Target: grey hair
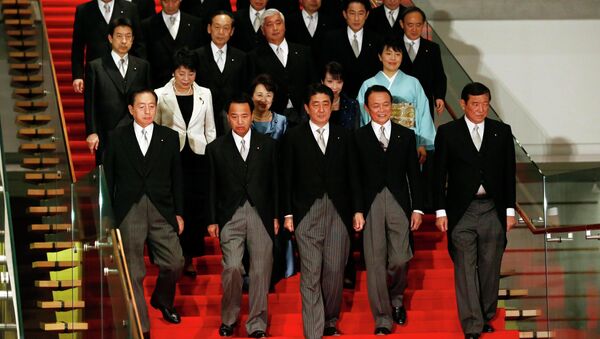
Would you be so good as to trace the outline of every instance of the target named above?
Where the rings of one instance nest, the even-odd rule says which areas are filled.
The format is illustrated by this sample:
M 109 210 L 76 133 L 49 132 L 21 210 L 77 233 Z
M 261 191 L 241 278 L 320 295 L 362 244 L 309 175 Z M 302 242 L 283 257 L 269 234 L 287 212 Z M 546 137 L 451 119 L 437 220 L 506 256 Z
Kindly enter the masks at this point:
M 285 18 L 283 14 L 278 10 L 274 8 L 269 8 L 271 9 L 266 9 L 260 18 L 260 26 L 262 27 L 266 18 L 274 15 L 279 14 L 282 19 L 282 20 L 285 24 Z

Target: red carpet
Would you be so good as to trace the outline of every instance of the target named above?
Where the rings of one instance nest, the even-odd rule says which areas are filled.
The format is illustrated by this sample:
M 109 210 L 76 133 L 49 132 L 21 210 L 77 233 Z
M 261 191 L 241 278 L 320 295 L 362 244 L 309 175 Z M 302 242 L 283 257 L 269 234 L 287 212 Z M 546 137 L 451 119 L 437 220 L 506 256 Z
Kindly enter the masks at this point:
M 407 326 L 395 326 L 392 338 L 426 338 L 459 339 L 464 338 L 460 328 L 456 307 L 452 264 L 446 249 L 446 236 L 433 230 L 432 217 L 426 217 L 427 223 L 415 235 L 416 250 L 409 274 L 409 287 L 405 297 L 408 314 Z M 149 306 L 152 336 L 160 338 L 177 337 L 177 339 L 192 338 L 219 338 L 217 331 L 220 324 L 221 294 L 221 259 L 218 241 L 206 237 L 205 242 L 208 255 L 195 259 L 199 273 L 195 280 L 187 277 L 182 277 L 178 285 L 175 306 L 182 316 L 182 323 L 175 326 L 164 321 L 160 313 Z M 278 282 L 274 293 L 269 294 L 269 324 L 268 333 L 274 337 L 291 338 L 302 338 L 301 302 L 299 288 L 299 275 Z M 373 337 L 374 325 L 368 302 L 365 271 L 359 271 L 356 287 L 353 291 L 345 290 L 341 318 L 339 328 L 345 338 L 364 338 Z M 504 310 L 499 310 L 498 315 L 493 322 L 496 332 L 481 337 L 491 339 L 515 339 L 519 337 L 517 331 L 504 331 Z M 245 293 L 242 305 L 241 326 L 237 326 L 235 335 L 242 337 L 247 335 L 244 327 L 248 309 L 248 299 Z M 157 268 L 147 263 L 146 295 L 149 296 L 154 286 Z

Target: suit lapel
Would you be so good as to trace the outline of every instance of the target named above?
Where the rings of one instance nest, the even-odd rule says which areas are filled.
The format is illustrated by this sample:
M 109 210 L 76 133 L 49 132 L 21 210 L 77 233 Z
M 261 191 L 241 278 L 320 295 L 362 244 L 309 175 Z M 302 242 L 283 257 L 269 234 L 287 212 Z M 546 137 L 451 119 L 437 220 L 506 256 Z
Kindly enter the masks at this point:
M 112 57 L 111 54 L 109 54 L 103 58 L 103 66 L 108 76 L 113 82 L 115 86 L 120 92 L 124 94 L 126 90 L 125 89 L 125 82 Z M 130 59 L 130 62 L 127 73 L 131 67 L 131 57 Z
M 124 10 L 121 6 L 121 3 L 117 0 L 115 1 L 114 2 L 114 6 L 113 11 L 111 15 L 110 21 L 112 21 L 117 18 L 120 17 L 125 17 Z M 104 19 L 101 21 L 106 22 Z
M 225 153 L 225 159 L 230 159 L 230 161 L 226 161 L 236 175 L 235 174 L 236 179 L 237 179 L 243 183 L 245 179 L 245 163 L 236 145 L 232 133 L 234 132 L 229 132 L 223 143 L 223 150 Z
M 207 102 L 200 94 L 200 88 L 195 83 L 193 84 L 194 90 L 193 95 L 194 97 L 192 114 L 191 115 L 188 125 L 192 125 L 195 120 L 199 118 L 200 113 L 204 108 Z M 180 111 L 180 114 L 183 120 L 183 118 Z
M 164 137 L 161 130 L 158 125 L 154 124 L 153 133 L 150 144 L 145 156 L 145 175 L 148 175 L 152 169 L 154 164 L 156 164 L 155 158 L 160 159 L 161 150 L 164 142 Z
M 139 62 L 136 58 L 130 55 L 127 57 L 129 58 L 128 65 L 125 77 L 125 93 L 129 92 L 132 85 L 134 83 L 138 73 Z
M 462 133 L 460 133 L 464 145 L 468 145 L 467 148 L 471 150 L 474 154 L 478 154 L 480 151 L 477 150 L 473 141 L 471 134 L 471 132 L 465 120 L 466 118 L 463 116 L 461 124 L 459 124 L 463 127 L 461 127 Z M 483 138 L 482 140 L 482 148 L 483 146 Z M 484 127 L 487 129 L 488 126 Z
M 167 86 L 167 92 L 162 95 L 159 99 L 163 101 L 164 105 L 166 106 L 169 111 L 173 112 L 173 123 L 177 126 L 185 126 L 185 122 L 184 120 L 178 104 L 177 99 L 172 86 Z
M 259 158 L 262 150 L 262 142 L 259 137 L 256 136 L 260 133 L 252 131 L 250 142 L 250 146 L 247 157 L 246 162 L 248 170 L 247 175 L 251 178 L 254 168 L 254 164 L 258 163 L 253 159 Z
M 217 71 L 222 74 L 225 79 L 230 75 L 234 67 L 234 65 L 240 62 L 240 60 L 237 60 L 233 54 L 231 48 L 233 48 L 229 45 L 227 45 L 227 49 L 225 63 L 223 72 L 221 73 L 216 63 L 213 58 L 211 58 L 215 67 L 216 67 Z M 209 48 L 209 50 L 212 54 L 212 49 Z
M 187 37 L 191 34 L 191 25 L 187 18 L 182 15 L 180 15 L 180 19 L 181 18 L 179 27 L 177 35 L 175 41 L 177 45 L 182 45 L 180 41 L 187 41 Z
M 132 122 L 128 128 L 126 133 L 124 135 L 124 146 L 127 150 L 130 155 L 128 158 L 132 161 L 134 167 L 142 177 L 145 175 L 143 167 L 144 157 L 141 151 L 139 144 L 135 135 L 135 131 Z

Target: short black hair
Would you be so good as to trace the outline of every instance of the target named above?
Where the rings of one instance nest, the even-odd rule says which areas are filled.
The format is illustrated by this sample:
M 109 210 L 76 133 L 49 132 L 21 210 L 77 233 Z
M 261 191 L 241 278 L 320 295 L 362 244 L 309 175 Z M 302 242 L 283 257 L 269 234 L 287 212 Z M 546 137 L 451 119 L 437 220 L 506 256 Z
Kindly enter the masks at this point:
M 137 89 L 132 92 L 131 93 L 128 98 L 128 104 L 132 106 L 133 106 L 136 98 L 140 95 L 146 93 L 150 93 L 154 96 L 155 102 L 156 104 L 158 101 L 158 97 L 156 93 L 150 88 L 140 88 L 138 89 Z
M 263 73 L 264 74 L 259 74 L 253 81 L 250 87 L 250 92 L 249 90 L 250 95 L 253 95 L 254 91 L 259 84 L 263 85 L 267 91 L 273 92 L 273 94 L 275 94 L 278 88 L 276 83 L 273 79 L 269 74 Z
M 343 71 L 344 73 L 343 67 L 341 64 L 335 61 L 331 61 L 324 66 L 321 80 L 325 80 L 326 75 L 329 74 L 333 79 L 338 80 L 344 80 Z
M 369 0 L 344 0 L 343 7 L 343 11 L 347 11 L 350 4 L 353 3 L 360 3 L 364 5 L 366 11 L 369 12 L 371 8 L 371 6 L 369 2 Z M 332 0 L 328 0 L 330 1 Z
M 364 101 L 367 106 L 368 106 L 368 100 L 369 96 L 373 93 L 387 93 L 389 96 L 391 101 L 392 97 L 391 93 L 386 87 L 379 85 L 374 85 L 370 87 L 369 87 L 365 93 L 364 97 Z
M 466 84 L 461 93 L 461 99 L 468 103 L 469 96 L 477 96 L 487 94 L 488 98 L 491 102 L 492 96 L 491 98 L 491 93 L 488 87 L 487 87 L 481 83 L 477 82 L 473 82 L 468 84 Z
M 133 25 L 131 20 L 127 18 L 123 17 L 120 17 L 110 21 L 108 28 L 108 34 L 113 37 L 114 32 L 117 27 L 124 26 L 129 27 L 132 31 L 133 36 L 134 34 Z
M 243 92 L 238 92 L 240 93 L 235 94 L 228 100 L 224 106 L 225 109 L 227 114 L 229 114 L 229 112 L 231 104 L 248 104 L 250 108 L 250 112 L 252 113 L 254 106 L 253 102 L 250 96 L 247 94 Z
M 180 67 L 183 67 L 195 72 L 197 71 L 197 65 L 196 58 L 195 54 L 186 47 L 183 47 L 177 50 L 176 50 L 173 56 L 174 63 L 173 66 L 173 72 Z
M 418 7 L 414 6 L 409 6 L 411 7 L 407 7 L 401 14 L 401 20 L 404 21 L 405 16 L 411 13 L 416 12 L 420 13 L 423 19 L 423 23 L 424 22 L 427 20 L 424 11 L 422 10 Z
M 393 34 L 389 35 L 387 35 L 384 40 L 380 47 L 379 53 L 377 54 L 381 55 L 384 52 L 386 48 L 392 49 L 393 51 L 402 53 L 402 48 L 403 40 L 400 36 Z
M 229 17 L 231 19 L 232 23 L 232 27 L 235 27 L 235 20 L 234 16 L 231 12 L 224 10 L 217 10 L 210 15 L 208 24 L 212 26 L 213 20 L 216 16 L 223 15 L 225 15 Z
M 319 94 L 327 94 L 330 99 L 332 103 L 333 101 L 334 96 L 331 89 L 325 85 L 321 83 L 313 83 L 308 86 L 307 93 L 305 99 L 305 103 L 307 106 L 310 102 L 310 100 L 314 95 Z

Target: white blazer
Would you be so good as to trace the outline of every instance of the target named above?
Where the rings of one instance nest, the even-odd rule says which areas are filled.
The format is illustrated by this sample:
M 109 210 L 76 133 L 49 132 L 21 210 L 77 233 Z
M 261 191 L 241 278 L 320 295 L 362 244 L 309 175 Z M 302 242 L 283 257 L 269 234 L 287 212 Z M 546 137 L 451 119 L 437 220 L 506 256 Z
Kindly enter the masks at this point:
M 170 128 L 178 132 L 180 143 L 180 152 L 185 147 L 186 138 L 191 149 L 194 153 L 203 155 L 207 144 L 213 141 L 216 137 L 216 131 L 214 119 L 212 99 L 211 93 L 209 89 L 193 83 L 193 111 L 187 128 L 174 91 L 174 77 L 166 85 L 155 90 L 158 97 L 158 101 L 157 110 L 155 118 L 156 123 Z

